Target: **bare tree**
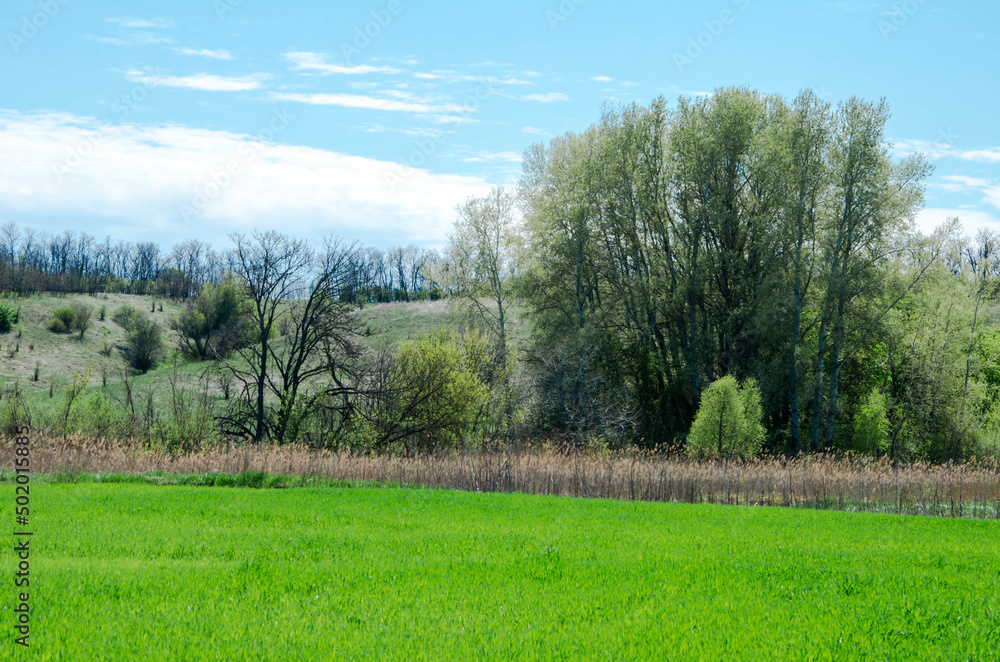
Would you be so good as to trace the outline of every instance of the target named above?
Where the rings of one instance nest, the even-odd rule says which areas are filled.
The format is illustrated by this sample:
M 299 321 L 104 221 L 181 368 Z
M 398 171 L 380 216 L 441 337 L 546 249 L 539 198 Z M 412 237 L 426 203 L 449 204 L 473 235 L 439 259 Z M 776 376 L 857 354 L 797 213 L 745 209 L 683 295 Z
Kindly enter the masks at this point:
M 268 434 L 265 407 L 265 399 L 270 381 L 268 367 L 273 333 L 277 332 L 278 317 L 285 301 L 300 293 L 313 265 L 314 256 L 305 241 L 292 239 L 274 231 L 254 232 L 251 238 L 237 232 L 230 236 L 236 247 L 229 253 L 229 265 L 236 278 L 240 280 L 250 300 L 250 342 L 237 351 L 246 365 L 228 364 L 234 375 L 243 385 L 244 399 L 253 406 L 253 417 L 249 424 L 231 416 L 225 422 L 261 442 Z

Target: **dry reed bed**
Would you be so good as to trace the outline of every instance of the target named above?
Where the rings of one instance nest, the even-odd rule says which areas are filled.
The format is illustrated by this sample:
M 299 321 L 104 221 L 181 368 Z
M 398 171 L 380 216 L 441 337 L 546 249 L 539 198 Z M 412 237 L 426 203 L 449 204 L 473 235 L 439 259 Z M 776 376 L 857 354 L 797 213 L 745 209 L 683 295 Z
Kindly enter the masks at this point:
M 293 446 L 220 446 L 177 457 L 113 442 L 97 442 L 78 437 L 64 438 L 32 433 L 31 462 L 33 472 L 52 473 L 63 471 L 139 474 L 152 471 L 186 474 L 213 472 L 237 473 L 250 471 L 476 491 L 491 491 L 636 500 L 745 505 L 771 505 L 967 517 L 1000 518 L 1000 466 L 993 460 L 975 463 L 938 465 L 922 463 L 892 465 L 892 461 L 818 455 L 792 459 L 768 458 L 745 462 L 721 461 L 698 462 L 680 454 L 633 451 L 603 453 L 572 450 L 508 448 L 485 452 L 453 452 L 406 457 L 309 450 Z M 0 444 L 2 455 L 13 458 L 13 442 L 5 437 Z

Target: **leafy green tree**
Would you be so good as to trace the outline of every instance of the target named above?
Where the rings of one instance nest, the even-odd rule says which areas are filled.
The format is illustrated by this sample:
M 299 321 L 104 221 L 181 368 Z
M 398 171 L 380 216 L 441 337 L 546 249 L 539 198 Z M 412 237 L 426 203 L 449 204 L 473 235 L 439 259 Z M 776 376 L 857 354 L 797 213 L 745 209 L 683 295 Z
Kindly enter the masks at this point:
M 856 451 L 870 455 L 880 455 L 885 453 L 888 448 L 890 425 L 887 413 L 886 397 L 879 389 L 873 389 L 858 408 L 854 422 L 854 431 L 852 439 L 852 448 Z
M 364 441 L 380 449 L 388 450 L 398 447 L 405 451 L 453 448 L 470 442 L 477 431 L 477 424 L 490 398 L 489 390 L 477 375 L 457 336 L 446 331 L 404 342 L 394 354 L 383 352 L 380 364 L 371 374 L 364 390 L 367 396 L 361 404 L 359 423 L 369 436 Z
M 123 355 L 127 363 L 134 369 L 143 374 L 154 368 L 164 354 L 164 344 L 162 338 L 162 330 L 158 324 L 144 315 L 129 321 L 129 328 L 126 333 L 123 351 Z
M 711 383 L 702 395 L 701 403 L 687 439 L 688 453 L 696 457 L 746 458 L 755 456 L 762 446 L 766 432 L 761 422 L 762 412 L 759 389 L 755 381 L 749 379 L 741 385 L 731 376 L 727 375 Z
M 178 333 L 180 348 L 185 355 L 197 360 L 205 360 L 228 356 L 234 349 L 244 341 L 246 334 L 247 308 L 246 299 L 238 284 L 231 278 L 216 286 L 210 283 L 203 286 L 197 297 L 187 305 L 180 315 L 171 322 L 171 328 Z

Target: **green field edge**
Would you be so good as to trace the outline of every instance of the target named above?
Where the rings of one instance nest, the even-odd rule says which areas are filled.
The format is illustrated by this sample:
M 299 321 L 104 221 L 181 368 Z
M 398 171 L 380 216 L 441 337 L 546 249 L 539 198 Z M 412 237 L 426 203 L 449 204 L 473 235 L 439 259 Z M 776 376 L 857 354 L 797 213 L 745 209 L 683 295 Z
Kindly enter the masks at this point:
M 381 480 L 340 479 L 327 477 L 292 474 L 276 474 L 263 471 L 182 473 L 173 473 L 160 470 L 138 473 L 116 472 L 89 472 L 73 470 L 65 470 L 49 473 L 32 473 L 30 481 L 37 484 L 97 483 L 102 484 L 140 484 L 172 486 L 220 487 L 260 489 L 328 488 L 339 489 L 362 488 L 431 490 L 455 492 L 470 492 L 457 487 L 433 487 L 418 483 Z M 817 497 L 790 505 L 781 503 L 765 504 L 735 504 L 706 499 L 693 501 L 673 500 L 668 503 L 723 505 L 739 508 L 757 507 L 813 510 L 971 519 L 1000 519 L 1000 502 L 979 502 L 971 501 L 932 505 L 909 503 L 878 503 L 828 497 Z M 508 490 L 513 493 L 521 493 L 538 496 L 554 496 L 571 499 L 602 500 L 607 497 L 556 494 L 540 495 L 521 490 Z M 14 484 L 17 474 L 12 469 L 0 468 L 0 484 Z M 654 500 L 635 499 L 639 501 L 658 502 Z

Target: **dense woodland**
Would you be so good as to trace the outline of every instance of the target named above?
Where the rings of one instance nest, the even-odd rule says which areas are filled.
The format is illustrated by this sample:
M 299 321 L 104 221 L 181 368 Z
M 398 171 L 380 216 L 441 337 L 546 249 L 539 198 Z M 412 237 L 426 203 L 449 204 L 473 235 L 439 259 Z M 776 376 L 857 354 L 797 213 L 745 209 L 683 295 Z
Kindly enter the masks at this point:
M 700 457 L 840 451 L 939 461 L 997 454 L 1000 444 L 1000 331 L 997 320 L 1000 273 L 1000 239 L 987 231 L 965 238 L 955 218 L 927 237 L 913 226 L 931 168 L 920 156 L 896 159 L 884 131 L 890 113 L 885 103 L 851 99 L 834 108 L 807 90 L 792 101 L 746 89 L 721 89 L 710 97 L 605 108 L 597 125 L 528 149 L 517 189 L 499 189 L 459 206 L 454 230 L 442 254 L 410 246 L 382 251 L 330 239 L 322 250 L 273 232 L 233 235 L 231 247 L 221 252 L 193 239 L 164 252 L 153 243 L 100 242 L 83 233 L 46 236 L 9 224 L 0 229 L 0 288 L 16 296 L 42 292 L 125 292 L 183 299 L 189 303 L 166 335 L 187 359 L 209 363 L 226 395 L 202 400 L 206 421 L 197 434 L 408 453 L 516 441 L 558 439 L 577 445 L 658 447 L 679 446 Z M 392 347 L 368 338 L 354 311 L 368 303 L 444 298 L 450 299 L 462 322 L 449 330 Z M 130 334 L 156 334 L 140 316 L 121 318 Z M 135 406 L 125 427 L 117 435 L 134 438 Z M 526 332 L 514 337 L 514 319 Z

